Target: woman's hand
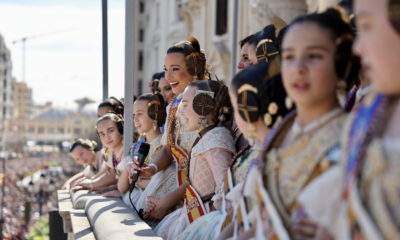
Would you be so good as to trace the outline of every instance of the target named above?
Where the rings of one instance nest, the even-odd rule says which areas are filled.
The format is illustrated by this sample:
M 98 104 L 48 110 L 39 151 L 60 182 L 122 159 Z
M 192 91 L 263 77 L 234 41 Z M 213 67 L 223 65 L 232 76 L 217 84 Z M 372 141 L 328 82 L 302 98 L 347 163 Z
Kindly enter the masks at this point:
M 144 210 L 144 214 L 143 215 L 145 219 L 159 221 L 166 215 L 167 215 L 169 209 L 165 205 L 164 201 L 162 199 L 158 199 L 150 196 L 147 199 L 146 206 Z
M 156 175 L 157 171 L 156 167 L 152 164 L 148 165 L 144 163 L 142 167 L 140 168 L 137 160 L 136 157 L 133 163 L 133 168 L 134 172 L 140 171 L 140 177 L 147 178 L 151 178 L 155 173 Z
M 149 183 L 150 181 L 150 179 L 149 178 L 145 178 L 139 177 L 137 183 L 136 181 L 136 186 L 142 189 L 145 189 Z

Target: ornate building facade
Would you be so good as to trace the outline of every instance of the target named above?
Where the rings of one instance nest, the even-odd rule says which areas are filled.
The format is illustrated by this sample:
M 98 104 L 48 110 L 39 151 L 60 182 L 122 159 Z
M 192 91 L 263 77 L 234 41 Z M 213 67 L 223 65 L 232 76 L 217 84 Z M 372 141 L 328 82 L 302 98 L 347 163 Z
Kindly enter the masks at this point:
M 239 48 L 238 43 L 233 43 L 233 35 L 236 29 L 237 35 L 237 42 L 247 36 L 260 30 L 265 26 L 271 23 L 274 16 L 278 16 L 288 23 L 299 15 L 309 12 L 321 11 L 329 6 L 336 5 L 340 0 L 237 0 L 238 6 L 235 14 L 234 0 L 140 0 L 139 12 L 145 8 L 143 12 L 135 16 L 138 38 L 142 40 L 135 47 L 135 54 L 137 54 L 138 66 L 144 67 L 135 76 L 135 85 L 143 92 L 149 91 L 147 87 L 153 73 L 162 71 L 165 54 L 169 46 L 191 35 L 195 36 L 199 41 L 206 54 L 208 63 L 212 68 L 212 72 L 217 75 L 219 79 L 229 82 L 232 77 L 232 64 L 238 64 L 232 62 L 233 45 L 236 49 L 238 57 Z M 233 19 L 237 16 L 237 26 Z

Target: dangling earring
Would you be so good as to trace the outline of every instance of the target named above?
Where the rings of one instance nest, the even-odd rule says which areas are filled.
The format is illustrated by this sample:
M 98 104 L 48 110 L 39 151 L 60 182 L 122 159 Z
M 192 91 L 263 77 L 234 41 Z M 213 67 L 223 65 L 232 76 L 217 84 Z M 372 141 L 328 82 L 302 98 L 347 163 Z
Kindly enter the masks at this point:
M 337 98 L 339 101 L 340 105 L 342 105 L 343 106 L 346 100 L 346 82 L 344 80 L 340 80 L 337 84 L 336 92 Z
M 153 120 L 153 130 L 157 130 L 158 124 L 157 125 L 157 120 Z
M 291 109 L 293 106 L 293 101 L 292 100 L 288 95 L 285 99 L 285 105 L 287 109 Z
M 208 126 L 208 119 L 204 117 L 200 117 L 198 120 L 199 129 L 200 131 L 204 129 Z
M 249 145 L 253 146 L 255 143 L 256 136 L 255 132 L 255 128 L 253 124 L 249 123 L 248 124 L 248 139 Z

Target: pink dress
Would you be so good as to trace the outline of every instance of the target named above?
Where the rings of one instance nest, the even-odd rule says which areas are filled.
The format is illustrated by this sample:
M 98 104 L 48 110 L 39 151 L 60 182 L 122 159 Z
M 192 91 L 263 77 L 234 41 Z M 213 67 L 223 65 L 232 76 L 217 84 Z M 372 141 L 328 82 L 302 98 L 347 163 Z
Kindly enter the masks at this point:
M 217 192 L 219 188 L 221 188 L 225 172 L 228 170 L 233 156 L 235 152 L 234 142 L 231 134 L 229 130 L 223 127 L 216 127 L 206 133 L 192 149 L 190 162 L 189 177 L 192 185 L 200 196 L 204 197 Z M 166 239 L 175 239 L 189 224 L 185 207 L 181 207 L 166 216 L 158 225 L 155 229 L 158 235 Z M 208 204 L 205 203 L 206 211 L 209 212 Z

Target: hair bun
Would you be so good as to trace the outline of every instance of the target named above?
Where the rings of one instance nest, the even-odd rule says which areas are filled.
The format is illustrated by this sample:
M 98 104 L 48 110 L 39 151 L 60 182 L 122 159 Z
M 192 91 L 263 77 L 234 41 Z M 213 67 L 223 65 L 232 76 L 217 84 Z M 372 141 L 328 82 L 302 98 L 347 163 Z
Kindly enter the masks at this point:
M 347 24 L 348 20 L 345 16 L 346 16 L 345 13 L 344 9 L 340 7 L 329 7 L 321 14 L 323 14 L 327 16 L 336 20 L 340 20 L 346 22 Z
M 187 39 L 187 41 L 189 41 L 194 49 L 198 52 L 200 52 L 201 51 L 199 42 L 198 42 L 197 38 L 196 38 L 193 36 L 189 36 Z

